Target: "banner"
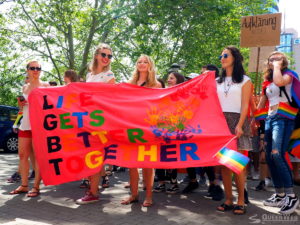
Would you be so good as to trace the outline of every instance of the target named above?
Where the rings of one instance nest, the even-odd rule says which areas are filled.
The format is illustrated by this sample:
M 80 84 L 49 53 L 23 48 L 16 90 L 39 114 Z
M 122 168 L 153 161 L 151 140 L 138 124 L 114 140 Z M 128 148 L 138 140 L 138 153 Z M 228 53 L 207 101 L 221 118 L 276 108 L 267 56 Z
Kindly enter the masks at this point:
M 233 138 L 222 113 L 216 90 L 214 74 L 210 72 L 206 75 L 202 75 L 174 87 L 163 89 L 153 89 L 124 83 L 118 84 L 90 83 L 72 83 L 63 87 L 37 88 L 29 95 L 30 115 L 35 153 L 40 169 L 43 180 L 46 185 L 53 185 L 80 179 L 94 174 L 100 170 L 103 163 L 126 167 L 149 168 L 182 168 L 215 165 L 219 164 L 217 159 L 212 157 Z M 236 144 L 234 140 L 228 147 L 236 150 Z

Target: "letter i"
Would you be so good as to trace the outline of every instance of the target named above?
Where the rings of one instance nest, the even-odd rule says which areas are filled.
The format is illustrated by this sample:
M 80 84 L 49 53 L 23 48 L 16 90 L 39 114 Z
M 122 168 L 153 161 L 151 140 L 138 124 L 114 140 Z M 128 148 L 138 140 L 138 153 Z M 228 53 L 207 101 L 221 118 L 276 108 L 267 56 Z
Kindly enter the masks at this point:
M 62 108 L 64 96 L 59 96 L 57 104 L 57 108 Z

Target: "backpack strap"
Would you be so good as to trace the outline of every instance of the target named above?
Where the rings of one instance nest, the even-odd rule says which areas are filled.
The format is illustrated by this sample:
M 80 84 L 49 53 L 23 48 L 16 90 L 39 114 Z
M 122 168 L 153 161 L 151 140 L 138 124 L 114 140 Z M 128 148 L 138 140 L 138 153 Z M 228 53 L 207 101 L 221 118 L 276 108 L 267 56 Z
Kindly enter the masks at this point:
M 281 91 L 282 92 L 283 92 L 287 99 L 290 105 L 292 105 L 292 102 L 289 97 L 286 91 L 285 86 L 281 86 L 283 87 L 279 87 L 280 91 L 280 92 L 279 96 L 282 97 Z

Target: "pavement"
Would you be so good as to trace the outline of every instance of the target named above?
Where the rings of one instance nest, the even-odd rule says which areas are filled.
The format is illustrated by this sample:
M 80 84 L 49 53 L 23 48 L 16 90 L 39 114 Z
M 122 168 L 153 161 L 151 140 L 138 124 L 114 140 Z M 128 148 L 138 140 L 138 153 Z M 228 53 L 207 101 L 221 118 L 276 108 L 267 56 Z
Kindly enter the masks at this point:
M 268 191 L 264 191 L 258 192 L 251 189 L 257 185 L 258 181 L 248 180 L 247 184 L 248 188 L 250 203 L 247 207 L 247 213 L 244 215 L 235 215 L 231 212 L 222 213 L 216 211 L 216 207 L 223 203 L 203 198 L 207 190 L 207 185 L 202 185 L 194 192 L 190 194 L 183 194 L 169 195 L 165 193 L 153 193 L 154 206 L 147 208 L 141 206 L 145 192 L 140 187 L 140 202 L 125 206 L 120 204 L 121 200 L 127 197 L 129 190 L 124 188 L 124 184 L 129 181 L 128 172 L 115 173 L 111 178 L 111 187 L 106 189 L 100 189 L 100 201 L 96 203 L 87 205 L 76 205 L 75 200 L 84 194 L 84 190 L 79 188 L 80 181 L 72 182 L 56 186 L 41 186 L 41 195 L 35 198 L 29 198 L 24 195 L 8 195 L 10 191 L 18 187 L 19 183 L 12 184 L 6 183 L 6 179 L 12 175 L 17 169 L 18 163 L 18 156 L 14 154 L 8 154 L 0 153 L 0 180 L 2 184 L 0 187 L 0 224 L 11 225 L 47 225 L 51 224 L 56 225 L 78 225 L 88 225 L 93 224 L 102 225 L 178 225 L 211 224 L 225 225 L 234 224 L 299 224 L 300 216 L 300 210 L 299 208 L 290 216 L 285 217 L 278 214 L 279 208 L 265 207 L 261 202 L 273 194 L 273 188 L 269 188 Z M 295 191 L 300 197 L 300 186 L 295 186 Z M 185 184 L 181 183 L 179 188 L 183 189 Z M 178 179 L 182 179 L 184 175 L 180 174 Z M 33 180 L 30 184 L 32 187 Z M 236 197 L 236 191 L 234 193 Z

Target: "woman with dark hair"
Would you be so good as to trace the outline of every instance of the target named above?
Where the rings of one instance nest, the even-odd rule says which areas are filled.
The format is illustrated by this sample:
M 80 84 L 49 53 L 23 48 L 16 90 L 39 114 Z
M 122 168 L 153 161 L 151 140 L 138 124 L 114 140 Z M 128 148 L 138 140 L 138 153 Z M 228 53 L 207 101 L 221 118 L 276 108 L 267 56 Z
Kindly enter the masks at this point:
M 181 74 L 177 72 L 172 72 L 168 75 L 168 79 L 167 81 L 168 87 L 171 87 L 184 82 L 185 80 L 184 76 Z
M 64 83 L 67 84 L 74 82 L 77 82 L 78 80 L 78 76 L 76 72 L 77 71 L 71 70 L 67 70 L 66 72 L 65 70 L 64 77 Z
M 245 72 L 242 64 L 243 60 L 243 57 L 238 49 L 233 46 L 228 46 L 223 51 L 220 57 L 222 68 L 222 73 L 220 77 L 216 79 L 217 83 L 217 92 L 225 118 L 231 133 L 236 135 L 238 139 L 237 142 L 238 151 L 248 151 L 252 148 L 250 138 L 250 126 L 247 120 L 248 108 L 251 96 L 251 86 L 252 84 L 249 77 L 245 75 Z M 244 214 L 246 211 L 244 200 L 245 176 L 245 170 L 239 174 L 235 174 L 235 181 L 237 186 L 238 196 L 237 204 L 233 206 L 232 185 L 232 171 L 222 165 L 222 175 L 226 201 L 216 209 L 223 212 L 233 209 L 233 214 Z
M 272 52 L 268 58 L 267 66 L 264 75 L 266 80 L 271 83 L 266 88 L 259 104 L 258 108 L 263 108 L 268 99 L 269 105 L 268 115 L 266 119 L 265 126 L 266 157 L 267 162 L 275 188 L 275 193 L 268 199 L 262 203 L 267 206 L 281 207 L 279 213 L 284 214 L 290 214 L 295 211 L 299 204 L 299 200 L 293 190 L 293 180 L 291 171 L 285 157 L 290 137 L 294 128 L 296 114 L 298 110 L 292 107 L 292 90 L 293 74 L 296 73 L 288 69 L 288 61 L 286 56 L 280 52 Z M 294 111 L 294 115 L 285 113 L 288 108 L 290 113 Z
M 158 185 L 152 190 L 157 193 L 161 192 L 165 192 L 169 194 L 174 194 L 179 192 L 179 188 L 177 178 L 177 169 L 156 169 L 156 173 L 158 180 Z M 168 87 L 172 87 L 185 81 L 185 79 L 183 75 L 177 72 L 171 72 L 168 77 L 167 84 L 168 82 Z M 168 178 L 169 179 L 171 184 L 171 187 L 167 189 L 166 188 L 165 182 Z

